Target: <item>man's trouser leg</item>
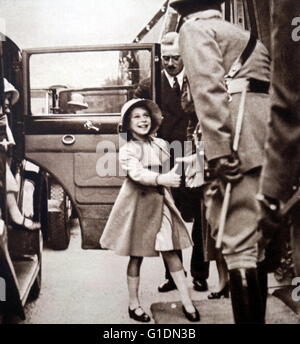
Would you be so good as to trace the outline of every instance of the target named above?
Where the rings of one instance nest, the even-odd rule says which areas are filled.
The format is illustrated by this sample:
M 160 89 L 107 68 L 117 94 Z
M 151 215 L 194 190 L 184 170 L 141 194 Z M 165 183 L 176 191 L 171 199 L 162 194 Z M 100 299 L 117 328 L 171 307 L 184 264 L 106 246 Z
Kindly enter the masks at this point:
M 192 238 L 194 245 L 192 250 L 191 263 L 191 274 L 194 280 L 198 280 L 202 281 L 208 279 L 209 273 L 209 262 L 205 261 L 204 260 L 203 244 L 202 223 L 203 219 L 201 217 L 200 208 L 199 204 L 199 210 L 198 214 L 195 213 L 194 221 L 192 231 Z
M 300 275 L 300 219 L 299 214 L 300 208 L 300 204 L 297 204 L 294 209 L 292 213 L 292 219 L 291 238 L 291 242 L 293 257 L 293 261 L 295 272 L 295 274 L 298 278 Z

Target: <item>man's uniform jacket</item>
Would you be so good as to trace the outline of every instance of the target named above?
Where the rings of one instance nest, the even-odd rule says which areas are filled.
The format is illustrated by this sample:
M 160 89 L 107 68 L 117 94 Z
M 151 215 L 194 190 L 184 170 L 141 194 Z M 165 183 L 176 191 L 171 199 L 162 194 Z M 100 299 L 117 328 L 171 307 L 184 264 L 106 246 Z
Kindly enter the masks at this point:
M 233 94 L 231 103 L 229 102 L 224 77 L 229 71 L 234 61 L 243 51 L 249 39 L 249 32 L 245 31 L 234 25 L 222 20 L 220 12 L 213 10 L 195 13 L 192 18 L 183 25 L 180 31 L 180 46 L 186 70 L 197 115 L 201 125 L 206 157 L 210 160 L 231 154 L 231 149 L 235 128 L 235 124 L 239 106 L 240 94 Z M 269 115 L 268 106 L 268 94 L 247 93 L 246 108 L 240 143 L 239 156 L 242 163 L 242 169 L 246 171 L 262 165 L 263 155 L 263 149 Z M 236 78 L 252 78 L 268 82 L 270 77 L 270 62 L 268 52 L 262 44 L 258 42 L 253 52 L 241 69 Z
M 272 83 L 273 94 L 272 98 L 271 117 L 268 142 L 266 146 L 266 160 L 262 175 L 262 179 L 261 192 L 271 197 L 285 201 L 291 196 L 293 183 L 299 178 L 300 154 L 300 31 L 299 20 L 294 20 L 297 16 L 300 17 L 300 1 L 295 1 L 283 0 L 281 1 L 273 1 L 272 54 L 273 60 Z M 290 24 L 294 21 L 299 24 L 297 26 Z
M 300 88 L 300 30 L 299 21 L 295 18 L 300 16 L 300 2 L 285 0 L 277 1 L 273 0 L 272 55 L 273 59 L 272 84 L 273 91 L 271 111 L 271 118 L 268 142 L 266 146 L 266 158 L 262 174 L 261 183 L 261 192 L 266 195 L 283 201 L 287 201 L 293 192 L 292 186 L 296 183 L 299 178 L 300 172 Z M 293 224 L 291 234 L 291 243 L 293 255 L 293 262 L 297 277 L 300 273 L 300 229 L 299 210 L 299 201 L 293 212 L 291 212 Z M 297 25 L 290 25 L 294 20 Z

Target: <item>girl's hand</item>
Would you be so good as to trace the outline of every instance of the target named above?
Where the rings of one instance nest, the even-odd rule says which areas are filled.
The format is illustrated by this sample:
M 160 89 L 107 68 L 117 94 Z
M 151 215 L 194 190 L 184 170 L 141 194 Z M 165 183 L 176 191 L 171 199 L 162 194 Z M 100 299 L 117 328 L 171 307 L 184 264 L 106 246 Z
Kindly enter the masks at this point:
M 177 158 L 175 162 L 181 162 L 185 164 L 185 175 L 186 177 L 185 181 L 186 187 L 193 188 L 202 186 L 204 183 L 204 171 L 199 167 L 201 166 L 198 159 L 197 154 L 198 153 L 196 153 L 189 156 L 181 158 Z
M 185 157 L 180 158 L 176 158 L 176 162 L 180 163 L 184 163 L 185 169 L 186 182 L 188 183 L 189 181 L 193 180 L 197 172 L 197 158 L 196 154 L 192 154 L 192 155 Z
M 157 183 L 158 185 L 162 185 L 168 187 L 178 187 L 180 186 L 181 178 L 176 172 L 177 167 L 178 169 L 178 164 L 175 164 L 175 165 L 172 170 L 168 171 L 170 172 L 164 174 L 160 174 L 158 178 L 157 179 Z

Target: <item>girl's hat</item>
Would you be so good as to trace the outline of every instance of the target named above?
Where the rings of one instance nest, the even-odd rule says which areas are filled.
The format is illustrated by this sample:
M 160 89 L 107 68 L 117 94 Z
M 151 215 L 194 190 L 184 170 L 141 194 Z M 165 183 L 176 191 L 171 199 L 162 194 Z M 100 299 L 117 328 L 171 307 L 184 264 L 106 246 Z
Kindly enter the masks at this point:
M 149 134 L 154 134 L 158 129 L 161 123 L 163 118 L 162 113 L 160 109 L 156 103 L 151 100 L 138 98 L 136 99 L 132 99 L 125 103 L 122 108 L 121 111 L 121 132 L 127 132 L 128 128 L 128 117 L 130 113 L 134 108 L 139 107 L 143 107 L 147 108 L 151 117 L 151 128 Z
M 4 82 L 4 92 L 6 93 L 10 93 L 11 95 L 11 105 L 14 105 L 18 100 L 20 95 L 16 88 L 9 82 L 8 82 L 6 78 L 3 78 Z

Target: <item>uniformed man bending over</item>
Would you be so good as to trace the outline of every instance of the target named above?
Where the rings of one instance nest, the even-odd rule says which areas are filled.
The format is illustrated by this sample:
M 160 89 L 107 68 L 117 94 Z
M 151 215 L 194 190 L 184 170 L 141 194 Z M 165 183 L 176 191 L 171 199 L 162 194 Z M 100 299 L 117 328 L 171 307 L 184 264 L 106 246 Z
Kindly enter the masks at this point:
M 257 246 L 262 234 L 256 230 L 256 223 L 258 208 L 256 197 L 263 158 L 263 149 L 268 117 L 269 101 L 268 92 L 270 72 L 268 52 L 262 44 L 254 39 L 250 39 L 250 33 L 222 19 L 221 6 L 222 0 L 174 0 L 170 3 L 184 18 L 184 22 L 180 29 L 179 43 L 197 114 L 202 130 L 205 154 L 208 160 L 209 167 L 214 169 L 214 181 L 211 188 L 205 197 L 208 209 L 207 218 L 212 228 L 213 236 L 216 237 L 219 225 L 219 216 L 223 200 L 224 186 L 229 181 L 233 185 L 222 243 L 222 251 L 229 270 L 231 297 L 235 323 L 264 323 L 265 301 L 267 293 L 266 273 L 260 271 L 258 263 L 264 261 L 264 252 Z M 241 93 L 248 84 L 242 129 L 237 156 L 233 152 L 233 142 L 237 117 L 241 100 Z M 240 57 L 240 70 L 232 67 L 235 60 Z M 224 79 L 229 72 L 227 79 L 227 84 Z

